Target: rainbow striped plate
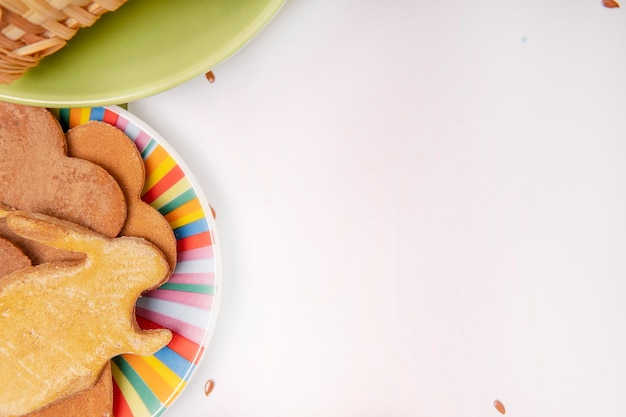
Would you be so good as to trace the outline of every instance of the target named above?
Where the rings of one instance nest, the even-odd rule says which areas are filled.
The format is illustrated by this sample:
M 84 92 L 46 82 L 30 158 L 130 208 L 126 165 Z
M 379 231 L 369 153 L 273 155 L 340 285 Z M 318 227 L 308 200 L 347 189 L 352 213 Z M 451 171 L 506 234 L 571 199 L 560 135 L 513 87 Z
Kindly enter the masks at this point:
M 196 369 L 210 338 L 215 323 L 220 283 L 219 254 L 212 212 L 195 180 L 180 158 L 162 137 L 134 115 L 117 106 L 105 107 L 60 109 L 54 110 L 64 130 L 91 120 L 104 121 L 120 129 L 133 141 L 141 153 L 146 169 L 146 181 L 142 198 L 162 213 L 170 223 L 177 239 L 178 263 L 173 274 L 167 283 L 138 300 L 136 311 L 138 322 L 142 328 L 164 327 L 170 329 L 174 335 L 170 344 L 151 356 L 124 355 L 114 358 L 112 362 L 115 417 L 154 417 L 162 415 L 183 390 Z

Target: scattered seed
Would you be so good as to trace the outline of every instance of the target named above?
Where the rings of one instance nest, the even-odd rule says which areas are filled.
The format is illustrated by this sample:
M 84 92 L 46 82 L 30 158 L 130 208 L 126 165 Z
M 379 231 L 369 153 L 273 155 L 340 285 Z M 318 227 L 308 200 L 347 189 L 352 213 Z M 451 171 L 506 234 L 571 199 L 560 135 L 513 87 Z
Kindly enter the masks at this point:
M 209 379 L 205 384 L 205 395 L 208 396 L 212 391 L 214 389 L 215 383 L 213 379 Z
M 607 7 L 608 8 L 619 8 L 620 6 L 618 2 L 614 0 L 603 0 L 602 2 L 603 6 Z
M 494 406 L 499 413 L 504 414 L 506 413 L 506 410 L 502 402 L 496 399 L 495 401 L 494 399 Z
M 211 83 L 213 83 L 215 80 L 215 76 L 212 71 L 210 71 L 205 74 L 207 80 Z

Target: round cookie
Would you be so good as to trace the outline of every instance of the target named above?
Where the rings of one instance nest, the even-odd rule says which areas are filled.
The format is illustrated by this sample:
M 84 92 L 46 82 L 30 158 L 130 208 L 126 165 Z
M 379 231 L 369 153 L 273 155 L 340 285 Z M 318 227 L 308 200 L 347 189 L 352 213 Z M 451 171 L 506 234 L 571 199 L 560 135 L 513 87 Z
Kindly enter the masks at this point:
M 140 153 L 132 141 L 121 131 L 115 127 L 104 122 L 92 121 L 75 127 L 67 131 L 66 138 L 69 155 L 92 162 L 102 167 L 111 174 L 122 188 L 128 208 L 126 221 L 120 235 L 142 237 L 160 248 L 164 253 L 172 272 L 176 264 L 177 256 L 176 240 L 173 232 L 166 219 L 155 209 L 141 200 L 142 193 L 145 181 L 145 167 Z
M 67 157 L 65 136 L 58 122 L 47 109 L 0 102 L 0 203 L 18 209 L 41 213 L 76 223 L 108 237 L 117 236 L 122 228 L 126 218 L 126 204 L 123 193 L 116 181 L 105 169 L 88 161 Z

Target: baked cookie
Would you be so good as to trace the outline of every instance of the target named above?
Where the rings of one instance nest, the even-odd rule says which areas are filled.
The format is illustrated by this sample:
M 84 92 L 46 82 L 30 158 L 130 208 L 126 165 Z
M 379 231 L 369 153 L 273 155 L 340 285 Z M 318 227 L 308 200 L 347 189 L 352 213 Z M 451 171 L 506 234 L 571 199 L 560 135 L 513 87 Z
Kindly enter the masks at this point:
M 55 402 L 31 413 L 25 415 L 24 417 L 113 417 L 113 394 L 111 365 L 109 361 L 105 366 L 98 380 L 93 388 L 87 390 Z
M 127 206 L 127 217 L 120 235 L 142 237 L 159 247 L 164 253 L 173 272 L 177 258 L 176 238 L 168 222 L 158 211 L 143 201 L 141 197 L 145 182 L 145 167 L 140 153 L 130 138 L 117 128 L 104 122 L 92 121 L 75 127 L 67 131 L 66 138 L 69 155 L 92 162 L 104 168 L 116 180 L 123 190 Z
M 12 272 L 31 266 L 31 261 L 18 246 L 6 239 L 0 238 L 0 279 L 4 276 Z
M 18 270 L 3 277 L 0 281 L 0 347 L 0 379 L 10 382 L 0 390 L 0 417 L 7 417 L 26 414 L 94 386 L 103 368 L 112 357 L 125 353 L 150 355 L 171 341 L 171 332 L 165 329 L 141 330 L 137 324 L 134 313 L 135 303 L 142 293 L 160 286 L 169 277 L 169 267 L 162 252 L 144 239 L 131 237 L 107 238 L 81 226 L 38 213 L 0 210 L 0 215 L 11 230 L 22 237 L 61 249 L 84 253 L 86 258 L 79 260 L 47 263 Z
M 41 213 L 76 223 L 108 237 L 117 236 L 122 228 L 126 219 L 126 204 L 123 192 L 113 177 L 103 168 L 91 162 L 77 158 L 72 158 L 67 156 L 65 136 L 58 122 L 47 109 L 0 102 L 0 203 L 18 209 Z

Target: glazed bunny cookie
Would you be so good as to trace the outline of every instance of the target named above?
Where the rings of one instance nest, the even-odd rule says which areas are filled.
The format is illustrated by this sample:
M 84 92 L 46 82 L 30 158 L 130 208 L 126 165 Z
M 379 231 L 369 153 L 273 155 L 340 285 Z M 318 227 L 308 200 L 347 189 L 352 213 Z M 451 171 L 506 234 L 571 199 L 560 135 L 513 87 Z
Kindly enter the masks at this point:
M 126 219 L 126 204 L 123 192 L 113 177 L 103 168 L 93 163 L 77 158 L 68 157 L 65 136 L 58 122 L 47 109 L 0 102 L 0 203 L 18 209 L 42 213 L 76 223 L 108 237 L 113 237 L 118 235 Z M 49 260 L 46 256 L 37 253 L 36 249 L 24 247 L 25 251 L 35 264 Z M 5 228 L 0 225 L 0 236 L 13 240 Z
M 172 335 L 167 329 L 140 330 L 134 315 L 135 302 L 141 294 L 162 284 L 169 276 L 169 267 L 162 252 L 144 239 L 131 237 L 107 238 L 84 227 L 45 215 L 18 210 L 12 211 L 0 210 L 0 217 L 4 217 L 7 226 L 18 235 L 56 248 L 80 252 L 86 256 L 81 260 L 47 263 L 18 270 L 0 278 L 0 380 L 9 381 L 0 391 L 0 417 L 18 416 L 28 413 L 93 386 L 110 358 L 123 353 L 150 355 L 170 342 Z

